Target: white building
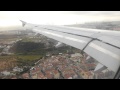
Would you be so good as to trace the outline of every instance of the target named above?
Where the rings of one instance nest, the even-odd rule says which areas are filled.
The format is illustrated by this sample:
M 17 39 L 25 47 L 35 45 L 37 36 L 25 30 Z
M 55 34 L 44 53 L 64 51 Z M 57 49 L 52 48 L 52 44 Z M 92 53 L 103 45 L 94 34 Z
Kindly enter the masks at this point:
M 22 72 L 24 70 L 22 68 L 14 67 L 13 70 L 15 72 Z
M 79 53 L 74 53 L 76 54 L 71 54 L 71 57 L 84 57 Z
M 5 71 L 1 72 L 2 75 L 7 75 L 5 76 L 10 75 L 10 72 L 6 71 Z

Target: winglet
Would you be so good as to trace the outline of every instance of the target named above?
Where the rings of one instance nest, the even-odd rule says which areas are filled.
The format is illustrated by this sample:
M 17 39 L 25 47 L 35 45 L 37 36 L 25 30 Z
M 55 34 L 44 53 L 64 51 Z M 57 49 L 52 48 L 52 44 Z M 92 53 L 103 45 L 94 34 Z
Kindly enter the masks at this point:
M 20 20 L 22 23 L 23 28 L 26 24 L 26 22 L 25 22 L 21 20 Z

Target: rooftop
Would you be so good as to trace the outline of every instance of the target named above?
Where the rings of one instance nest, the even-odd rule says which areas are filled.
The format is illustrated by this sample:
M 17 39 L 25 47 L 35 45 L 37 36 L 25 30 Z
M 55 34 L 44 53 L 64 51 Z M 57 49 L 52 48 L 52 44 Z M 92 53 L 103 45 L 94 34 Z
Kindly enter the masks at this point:
M 25 79 L 28 79 L 29 78 L 29 74 L 27 73 L 25 73 L 21 76 Z

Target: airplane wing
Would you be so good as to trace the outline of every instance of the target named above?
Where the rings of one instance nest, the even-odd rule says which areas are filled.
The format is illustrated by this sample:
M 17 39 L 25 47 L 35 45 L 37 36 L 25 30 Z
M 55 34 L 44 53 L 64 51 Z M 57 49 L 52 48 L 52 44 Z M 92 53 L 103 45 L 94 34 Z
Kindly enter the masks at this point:
M 39 33 L 48 37 L 54 39 L 58 41 L 74 47 L 79 49 L 85 52 L 92 57 L 102 64 L 110 69 L 116 73 L 120 66 L 120 32 L 118 31 L 111 31 L 95 29 L 80 28 L 76 28 L 63 26 L 45 25 L 38 25 L 27 23 L 23 21 L 22 20 L 22 24 L 25 28 L 30 29 L 32 29 L 34 32 Z

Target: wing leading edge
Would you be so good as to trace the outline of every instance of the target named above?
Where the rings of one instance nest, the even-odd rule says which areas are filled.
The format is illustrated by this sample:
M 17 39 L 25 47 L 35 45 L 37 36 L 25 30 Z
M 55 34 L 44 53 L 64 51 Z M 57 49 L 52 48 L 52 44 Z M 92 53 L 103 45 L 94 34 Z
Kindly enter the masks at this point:
M 37 26 L 34 24 L 26 23 L 22 21 L 22 23 L 26 29 L 27 28 L 32 27 L 32 30 L 37 33 L 39 33 L 48 37 L 56 40 L 66 44 L 74 47 L 84 51 L 85 52 L 89 55 L 94 58 L 102 64 L 109 68 L 110 69 L 116 73 L 120 65 L 120 32 L 118 31 L 110 31 L 95 29 L 77 28 L 72 28 L 63 26 L 59 26 L 43 25 L 37 25 Z

